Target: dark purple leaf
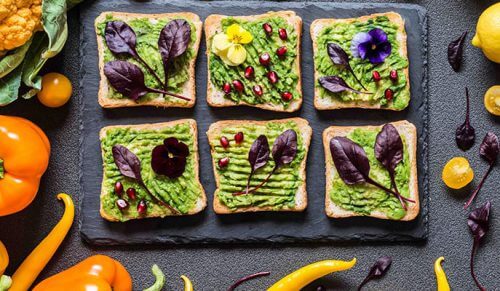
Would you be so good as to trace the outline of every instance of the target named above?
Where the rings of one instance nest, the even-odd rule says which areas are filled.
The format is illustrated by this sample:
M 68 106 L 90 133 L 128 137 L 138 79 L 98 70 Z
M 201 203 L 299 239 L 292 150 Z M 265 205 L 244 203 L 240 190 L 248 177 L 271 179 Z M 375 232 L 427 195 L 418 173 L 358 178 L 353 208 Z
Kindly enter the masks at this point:
M 341 77 L 335 76 L 324 76 L 326 77 L 321 77 L 319 80 L 319 84 L 325 89 L 330 92 L 334 93 L 338 93 L 346 91 L 349 91 L 360 94 L 370 94 L 372 93 L 358 91 L 349 86 Z
M 182 142 L 179 142 L 174 136 L 169 138 L 165 139 L 163 145 L 159 145 L 155 147 L 152 151 L 151 167 L 156 174 L 160 175 L 164 175 L 172 179 L 178 178 L 184 173 L 186 165 L 186 158 L 189 154 L 189 149 L 187 145 Z
M 260 135 L 253 143 L 249 151 L 248 158 L 251 167 L 251 171 L 247 181 L 247 185 L 246 189 L 244 193 L 248 195 L 250 182 L 253 175 L 257 169 L 264 167 L 267 163 L 269 159 L 270 152 L 268 140 L 265 135 Z
M 450 64 L 454 71 L 458 72 L 461 66 L 463 55 L 463 47 L 467 32 L 464 32 L 459 38 L 451 42 L 448 46 L 448 60 Z
M 339 44 L 333 43 L 329 43 L 328 42 L 327 47 L 328 54 L 330 58 L 335 65 L 338 65 L 343 67 L 349 71 L 360 85 L 361 85 L 364 90 L 367 90 L 355 74 L 349 62 L 349 57 L 343 48 L 338 45 Z
M 392 263 L 392 258 L 388 256 L 383 256 L 378 259 L 370 269 L 370 270 L 367 276 L 359 286 L 357 291 L 361 290 L 364 285 L 368 282 L 374 279 L 379 278 L 380 278 L 385 275 Z
M 456 142 L 459 148 L 465 151 L 469 149 L 473 146 L 475 139 L 475 129 L 471 126 L 470 121 L 470 117 L 469 94 L 467 86 L 466 89 L 466 115 L 465 122 L 457 128 L 456 133 Z
M 480 284 L 474 271 L 474 259 L 476 251 L 483 237 L 485 236 L 489 229 L 489 217 L 491 206 L 491 204 L 488 200 L 484 205 L 472 211 L 469 216 L 467 222 L 471 232 L 473 236 L 473 246 L 471 254 L 470 262 L 470 266 L 471 274 L 477 287 L 482 291 L 487 290 Z
M 492 132 L 488 132 L 482 142 L 480 146 L 480 156 L 490 164 L 487 171 L 474 191 L 471 195 L 468 201 L 465 203 L 464 208 L 468 208 L 477 195 L 481 189 L 484 183 L 491 172 L 494 166 L 500 151 L 499 141 L 497 136 Z
M 112 147 L 112 152 L 115 163 L 119 170 L 121 174 L 129 178 L 134 179 L 138 181 L 142 181 L 141 170 L 141 163 L 137 156 L 129 150 L 124 146 L 120 145 L 116 145 Z
M 294 159 L 297 153 L 297 134 L 294 130 L 290 129 L 284 132 L 276 138 L 273 145 L 272 152 L 273 159 L 275 163 L 275 167 L 278 168 L 283 165 L 291 163 Z
M 232 285 L 228 288 L 228 291 L 234 291 L 238 286 L 247 281 L 258 277 L 271 275 L 270 274 L 270 272 L 260 272 L 253 274 L 243 277 L 239 279 Z
M 175 19 L 167 23 L 160 33 L 158 44 L 163 63 L 165 74 L 165 84 L 169 83 L 168 82 L 168 73 L 170 64 L 174 58 L 178 57 L 184 53 L 187 49 L 191 39 L 191 27 L 186 20 L 179 19 Z

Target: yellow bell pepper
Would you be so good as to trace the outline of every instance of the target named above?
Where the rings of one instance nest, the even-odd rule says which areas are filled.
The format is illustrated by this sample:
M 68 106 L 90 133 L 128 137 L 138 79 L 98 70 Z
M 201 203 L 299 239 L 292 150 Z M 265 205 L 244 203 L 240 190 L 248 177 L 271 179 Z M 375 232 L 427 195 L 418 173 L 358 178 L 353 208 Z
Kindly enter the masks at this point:
M 445 273 L 443 269 L 441 264 L 444 259 L 444 257 L 440 257 L 435 261 L 434 265 L 434 269 L 436 277 L 437 287 L 437 291 L 450 291 L 450 287 Z

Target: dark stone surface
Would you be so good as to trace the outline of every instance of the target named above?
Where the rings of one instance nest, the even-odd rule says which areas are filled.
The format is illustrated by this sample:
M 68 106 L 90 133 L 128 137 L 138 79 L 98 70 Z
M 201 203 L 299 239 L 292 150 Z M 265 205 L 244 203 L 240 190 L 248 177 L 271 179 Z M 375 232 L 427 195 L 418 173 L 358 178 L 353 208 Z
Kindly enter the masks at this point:
M 82 173 L 81 186 L 81 236 L 90 243 L 99 245 L 152 243 L 181 244 L 193 243 L 202 244 L 224 243 L 321 242 L 346 240 L 383 241 L 415 241 L 427 238 L 428 167 L 427 152 L 427 61 L 426 48 L 427 34 L 425 9 L 416 5 L 344 4 L 322 3 L 311 4 L 291 3 L 256 3 L 212 2 L 208 3 L 179 1 L 175 4 L 157 1 L 148 5 L 124 1 L 113 3 L 100 1 L 81 11 L 82 51 L 82 83 L 83 93 L 82 116 L 83 122 L 81 154 Z M 305 212 L 297 213 L 292 212 L 226 215 L 216 215 L 212 209 L 213 194 L 215 186 L 209 143 L 205 133 L 212 122 L 228 119 L 249 119 L 266 120 L 278 118 L 276 113 L 253 108 L 243 107 L 236 111 L 231 108 L 216 109 L 209 107 L 205 100 L 206 96 L 207 63 L 205 42 L 203 38 L 197 65 L 197 103 L 194 109 L 161 109 L 144 107 L 140 108 L 102 109 L 96 99 L 99 81 L 98 58 L 94 25 L 95 18 L 104 11 L 129 11 L 154 13 L 160 9 L 167 11 L 194 11 L 203 19 L 222 10 L 229 15 L 236 15 L 243 10 L 248 14 L 260 14 L 270 10 L 293 9 L 303 19 L 302 56 L 302 75 L 304 102 L 301 110 L 292 114 L 280 114 L 279 118 L 298 116 L 307 120 L 313 129 L 313 137 L 309 152 L 307 171 L 308 208 Z M 192 216 L 130 221 L 126 223 L 113 223 L 101 219 L 99 212 L 99 199 L 102 177 L 99 136 L 99 129 L 107 125 L 148 123 L 174 120 L 179 118 L 193 118 L 197 120 L 199 135 L 200 175 L 209 203 L 205 212 Z M 314 74 L 310 24 L 314 19 L 332 17 L 353 17 L 392 10 L 400 13 L 406 21 L 408 52 L 410 60 L 410 71 L 412 98 L 408 109 L 401 112 L 354 110 L 328 111 L 320 112 L 313 108 Z M 330 125 L 349 125 L 378 124 L 401 119 L 408 120 L 417 126 L 419 138 L 418 149 L 419 190 L 422 209 L 418 218 L 410 222 L 399 222 L 360 217 L 341 220 L 329 219 L 324 213 L 325 181 L 324 149 L 322 142 L 322 131 Z
M 478 143 L 465 154 L 455 147 L 454 130 L 464 119 L 464 86 L 469 86 L 472 98 L 472 121 L 480 141 L 488 129 L 500 134 L 499 119 L 488 114 L 482 105 L 482 97 L 487 88 L 500 82 L 500 66 L 487 61 L 478 50 L 467 43 L 465 50 L 465 62 L 461 72 L 455 74 L 446 62 L 446 45 L 466 30 L 473 34 L 478 15 L 496 0 L 471 1 L 427 0 L 399 1 L 418 4 L 427 8 L 429 17 L 429 39 L 430 159 L 430 236 L 425 244 L 390 244 L 370 243 L 273 245 L 253 246 L 170 247 L 166 246 L 144 247 L 90 247 L 81 241 L 76 222 L 60 249 L 40 277 L 44 278 L 60 271 L 93 254 L 102 253 L 118 258 L 131 272 L 137 289 L 148 285 L 153 279 L 149 271 L 151 264 L 158 263 L 167 274 L 167 290 L 182 290 L 181 274 L 187 274 L 193 281 L 197 290 L 223 290 L 239 277 L 253 272 L 268 270 L 272 272 L 271 276 L 259 279 L 245 285 L 242 290 L 262 290 L 287 273 L 307 263 L 327 258 L 348 259 L 358 257 L 358 265 L 350 271 L 327 277 L 320 282 L 337 290 L 352 290 L 364 277 L 372 263 L 381 255 L 391 255 L 395 259 L 392 268 L 384 279 L 369 284 L 365 290 L 431 290 L 436 288 L 432 265 L 435 259 L 442 255 L 446 257 L 444 264 L 453 290 L 475 290 L 469 272 L 469 254 L 472 242 L 466 222 L 467 213 L 461 206 L 470 191 L 449 191 L 442 183 L 440 177 L 442 166 L 451 156 L 462 155 L 468 157 L 478 176 L 472 186 L 476 185 L 487 164 L 478 157 Z M 62 213 L 62 208 L 55 198 L 55 194 L 62 191 L 74 194 L 78 201 L 78 142 L 80 134 L 77 116 L 78 106 L 75 97 L 67 106 L 56 110 L 45 108 L 35 100 L 20 100 L 5 108 L 0 108 L 0 113 L 24 116 L 38 123 L 49 135 L 54 149 L 50 167 L 44 178 L 39 194 L 33 204 L 24 211 L 13 216 L 0 218 L 0 238 L 9 249 L 12 262 L 6 273 L 11 273 L 56 223 Z M 498 227 L 500 218 L 493 208 L 491 228 L 478 252 L 476 270 L 481 281 L 492 291 L 500 285 L 498 273 L 500 266 L 497 251 L 500 246 Z M 79 39 L 78 10 L 70 14 L 70 38 L 63 55 L 52 61 L 52 70 L 63 72 L 68 75 L 76 86 L 78 82 L 78 43 Z M 478 197 L 476 205 L 490 199 L 494 206 L 500 203 L 497 192 L 500 172 L 496 167 Z M 75 94 L 80 94 L 79 89 L 75 87 Z

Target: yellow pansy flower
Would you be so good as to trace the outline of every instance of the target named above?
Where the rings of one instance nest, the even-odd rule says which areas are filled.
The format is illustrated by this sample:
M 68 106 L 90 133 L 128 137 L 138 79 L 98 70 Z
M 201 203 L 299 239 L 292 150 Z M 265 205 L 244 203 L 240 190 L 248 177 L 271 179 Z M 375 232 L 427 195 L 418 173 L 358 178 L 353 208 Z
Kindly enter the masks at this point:
M 232 25 L 228 27 L 226 34 L 229 40 L 230 41 L 235 44 L 246 44 L 250 43 L 253 39 L 253 36 L 246 30 L 239 25 L 237 24 L 232 24 Z
M 224 63 L 230 66 L 237 66 L 241 64 L 246 60 L 247 54 L 246 50 L 242 44 L 246 44 L 250 43 L 253 39 L 253 37 L 250 32 L 249 32 L 237 24 L 233 24 L 227 28 L 226 33 L 220 33 L 215 35 L 212 40 L 212 52 L 223 60 Z

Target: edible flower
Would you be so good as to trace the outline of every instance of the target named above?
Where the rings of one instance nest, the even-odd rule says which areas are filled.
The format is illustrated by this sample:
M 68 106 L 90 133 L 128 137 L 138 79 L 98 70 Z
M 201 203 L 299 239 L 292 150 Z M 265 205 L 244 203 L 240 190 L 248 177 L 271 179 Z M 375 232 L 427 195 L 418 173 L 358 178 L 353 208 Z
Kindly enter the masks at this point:
M 367 32 L 361 32 L 356 34 L 353 38 L 351 42 L 351 51 L 354 57 L 360 58 L 364 60 L 368 59 L 372 64 L 377 64 L 381 63 L 390 55 L 392 50 L 392 46 L 388 39 L 387 34 L 383 30 L 379 28 L 375 28 Z
M 156 174 L 163 175 L 173 179 L 180 177 L 183 173 L 185 169 L 186 165 L 186 158 L 189 154 L 189 150 L 188 146 L 184 143 L 173 137 L 171 137 L 164 140 L 163 145 L 159 145 L 154 148 L 152 152 L 152 157 L 151 164 L 152 168 Z
M 246 30 L 237 24 L 232 24 L 227 28 L 226 33 L 220 33 L 215 35 L 212 41 L 212 52 L 223 60 L 224 63 L 230 66 L 237 66 L 241 64 L 245 61 L 247 56 L 247 52 L 243 45 L 249 43 L 254 39 L 250 32 Z

